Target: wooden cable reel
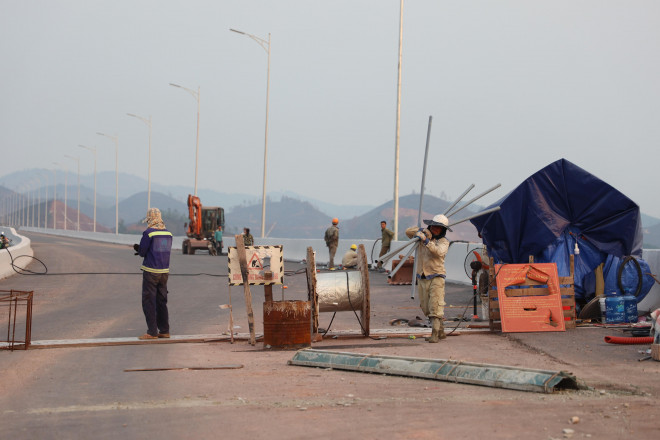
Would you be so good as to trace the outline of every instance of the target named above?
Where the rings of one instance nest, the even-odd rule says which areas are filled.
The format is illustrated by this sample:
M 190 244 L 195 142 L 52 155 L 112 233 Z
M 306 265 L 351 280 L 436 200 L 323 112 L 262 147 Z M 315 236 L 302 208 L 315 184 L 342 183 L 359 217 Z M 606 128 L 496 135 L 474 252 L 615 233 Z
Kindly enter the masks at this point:
M 307 248 L 307 269 L 308 299 L 312 301 L 313 327 L 313 333 L 318 334 L 318 318 L 320 312 L 333 312 L 344 311 L 359 312 L 359 320 L 361 324 L 361 331 L 364 336 L 369 336 L 370 330 L 370 304 L 368 266 L 366 253 L 364 245 L 360 244 L 357 251 L 358 255 L 358 271 L 333 271 L 325 273 L 317 273 L 314 252 L 311 246 Z

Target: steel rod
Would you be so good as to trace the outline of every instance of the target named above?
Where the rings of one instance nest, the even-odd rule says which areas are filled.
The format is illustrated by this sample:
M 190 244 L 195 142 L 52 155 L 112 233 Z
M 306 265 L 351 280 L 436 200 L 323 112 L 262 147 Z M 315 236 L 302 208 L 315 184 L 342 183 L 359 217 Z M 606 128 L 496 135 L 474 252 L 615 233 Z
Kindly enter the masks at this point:
M 472 219 L 478 217 L 498 211 L 501 208 L 499 206 L 485 210 L 473 215 L 449 224 L 450 227 L 461 223 Z
M 388 276 L 390 278 L 394 277 L 394 276 L 402 266 L 407 260 L 412 253 L 417 249 L 419 242 L 418 242 L 413 246 L 412 246 L 405 256 L 401 260 L 398 264 L 395 269 L 392 270 Z M 414 278 L 414 273 L 413 276 Z
M 443 214 L 445 215 L 459 203 L 467 193 L 473 189 L 475 185 L 471 184 L 451 205 L 447 208 Z
M 499 182 L 498 184 L 489 189 L 475 197 L 469 201 L 464 205 L 449 214 L 446 215 L 451 216 L 452 216 L 459 212 L 463 209 L 475 202 L 477 200 L 491 192 L 496 189 L 500 187 L 501 185 Z

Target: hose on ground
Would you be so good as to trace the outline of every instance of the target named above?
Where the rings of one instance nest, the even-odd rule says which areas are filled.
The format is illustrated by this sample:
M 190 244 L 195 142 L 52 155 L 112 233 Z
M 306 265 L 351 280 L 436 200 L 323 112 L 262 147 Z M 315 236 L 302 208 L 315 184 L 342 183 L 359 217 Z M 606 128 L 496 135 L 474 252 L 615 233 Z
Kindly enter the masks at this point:
M 631 337 L 609 336 L 605 336 L 604 339 L 605 342 L 613 344 L 634 345 L 645 345 L 652 344 L 654 339 L 653 337 Z

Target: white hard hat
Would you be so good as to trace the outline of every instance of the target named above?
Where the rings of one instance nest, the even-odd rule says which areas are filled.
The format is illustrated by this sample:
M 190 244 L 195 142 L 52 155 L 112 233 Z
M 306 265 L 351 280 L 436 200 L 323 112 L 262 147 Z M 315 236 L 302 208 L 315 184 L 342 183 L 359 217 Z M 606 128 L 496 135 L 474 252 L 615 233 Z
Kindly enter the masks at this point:
M 448 219 L 445 215 L 441 214 L 437 214 L 439 215 L 434 216 L 432 220 L 423 220 L 423 221 L 426 225 L 433 226 L 440 226 L 445 228 L 449 231 L 453 231 L 448 227 L 449 223 Z

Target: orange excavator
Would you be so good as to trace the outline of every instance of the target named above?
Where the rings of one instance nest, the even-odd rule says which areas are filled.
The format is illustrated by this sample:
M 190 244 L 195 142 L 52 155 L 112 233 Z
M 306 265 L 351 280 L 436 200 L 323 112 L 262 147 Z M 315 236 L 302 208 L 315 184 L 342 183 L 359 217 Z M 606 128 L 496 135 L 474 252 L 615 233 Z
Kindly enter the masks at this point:
M 184 239 L 182 246 L 182 250 L 183 254 L 194 254 L 197 249 L 208 250 L 213 256 L 212 247 L 214 251 L 214 235 L 218 226 L 222 226 L 223 232 L 225 224 L 224 208 L 220 207 L 207 206 L 203 206 L 198 196 L 189 195 L 187 201 L 189 212 L 189 221 L 186 234 L 188 238 Z

